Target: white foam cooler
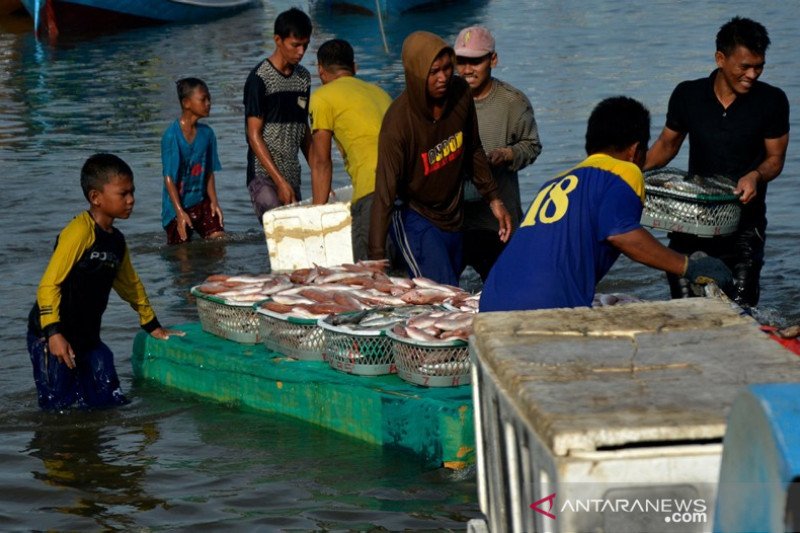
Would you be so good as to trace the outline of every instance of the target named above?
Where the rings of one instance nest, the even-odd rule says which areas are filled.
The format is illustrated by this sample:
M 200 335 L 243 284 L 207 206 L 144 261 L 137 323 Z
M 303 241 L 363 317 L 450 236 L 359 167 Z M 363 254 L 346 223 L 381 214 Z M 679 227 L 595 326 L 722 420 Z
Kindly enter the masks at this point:
M 718 299 L 690 299 L 606 307 L 507 313 L 484 313 L 475 318 L 472 351 L 480 507 L 487 519 L 471 521 L 468 528 L 473 531 L 511 532 L 632 531 L 711 531 L 714 506 L 727 413 L 740 388 L 751 382 L 796 382 L 800 376 L 797 358 L 758 330 L 757 324 Z
M 331 266 L 353 262 L 351 231 L 350 200 L 352 193 L 351 186 L 335 190 L 336 201 L 321 205 L 311 205 L 309 200 L 281 207 L 265 212 L 262 219 L 269 254 L 271 269 L 275 271 L 286 271 L 302 268 L 311 267 L 315 264 L 321 266 Z

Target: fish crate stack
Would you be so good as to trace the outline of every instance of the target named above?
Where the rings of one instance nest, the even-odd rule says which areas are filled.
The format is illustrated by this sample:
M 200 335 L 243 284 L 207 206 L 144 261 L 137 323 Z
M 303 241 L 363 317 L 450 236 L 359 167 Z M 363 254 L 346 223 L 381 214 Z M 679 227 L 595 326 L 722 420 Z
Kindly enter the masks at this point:
M 279 313 L 256 304 L 256 311 L 260 319 L 259 324 L 259 332 L 267 349 L 296 359 L 310 361 L 321 361 L 325 359 L 323 330 L 318 326 L 318 318 L 303 318 Z
M 673 168 L 664 168 L 645 173 L 645 203 L 641 221 L 644 226 L 673 232 L 686 233 L 702 237 L 711 237 L 733 233 L 738 227 L 741 209 L 739 199 L 733 192 L 734 188 L 730 181 L 721 177 L 710 177 L 690 176 L 682 170 Z
M 389 327 L 407 320 L 411 317 L 429 312 L 436 308 L 432 306 L 420 305 L 413 306 L 385 307 L 327 316 L 317 323 L 324 333 L 324 349 L 328 363 L 334 370 L 357 375 L 372 376 L 396 373 L 391 337 L 387 336 L 386 331 Z
M 469 345 L 464 336 L 471 328 L 471 323 L 475 313 L 449 310 L 441 310 L 423 314 L 408 320 L 405 325 L 396 325 L 387 334 L 393 341 L 392 348 L 398 375 L 401 379 L 417 385 L 429 387 L 451 387 L 470 384 L 471 370 Z

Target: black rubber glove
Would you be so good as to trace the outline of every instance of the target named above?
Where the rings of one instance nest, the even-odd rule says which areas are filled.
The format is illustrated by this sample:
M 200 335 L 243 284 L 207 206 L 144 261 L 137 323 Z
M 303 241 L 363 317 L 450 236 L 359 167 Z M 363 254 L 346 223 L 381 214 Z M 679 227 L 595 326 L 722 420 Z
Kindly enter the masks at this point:
M 733 288 L 732 274 L 729 268 L 720 260 L 716 258 L 707 256 L 701 257 L 690 257 L 683 277 L 687 278 L 691 283 L 700 284 L 706 284 L 714 281 L 720 289 L 727 292 Z

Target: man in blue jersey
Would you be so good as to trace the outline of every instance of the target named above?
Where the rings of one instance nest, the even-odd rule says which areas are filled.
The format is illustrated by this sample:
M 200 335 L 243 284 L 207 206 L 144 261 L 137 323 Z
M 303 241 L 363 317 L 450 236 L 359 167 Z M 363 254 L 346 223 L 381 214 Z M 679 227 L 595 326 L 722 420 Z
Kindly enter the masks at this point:
M 519 228 L 493 267 L 485 283 L 480 302 L 480 312 L 590 306 L 598 283 L 611 267 L 621 253 L 642 264 L 688 278 L 697 283 L 715 281 L 723 290 L 731 287 L 731 272 L 719 259 L 708 257 L 691 259 L 664 246 L 640 225 L 644 196 L 644 181 L 641 168 L 644 163 L 650 136 L 650 114 L 642 104 L 628 97 L 619 96 L 604 100 L 597 105 L 589 118 L 586 135 L 587 158 L 572 169 L 545 183 L 530 206 Z

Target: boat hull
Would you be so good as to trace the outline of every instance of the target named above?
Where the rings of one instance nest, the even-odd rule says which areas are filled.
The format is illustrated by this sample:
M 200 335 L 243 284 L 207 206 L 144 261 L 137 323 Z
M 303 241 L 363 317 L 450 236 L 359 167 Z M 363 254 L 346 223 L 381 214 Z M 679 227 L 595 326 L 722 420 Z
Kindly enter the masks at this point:
M 206 21 L 231 15 L 254 5 L 257 0 L 57 0 L 22 0 L 23 5 L 33 18 L 37 34 L 47 34 L 52 35 L 67 30 L 106 29 L 150 24 L 174 22 L 190 23 Z
M 13 13 L 18 10 L 22 9 L 22 4 L 20 0 L 0 0 L 0 16 L 7 15 Z
M 175 327 L 186 332 L 186 336 L 160 341 L 140 331 L 135 340 L 131 360 L 135 376 L 216 401 L 294 417 L 370 443 L 405 450 L 418 456 L 426 467 L 461 468 L 475 462 L 474 420 L 470 387 L 440 388 L 423 388 L 405 382 L 395 375 L 365 377 L 335 371 L 325 362 L 288 359 L 268 350 L 262 345 L 243 345 L 203 332 L 198 322 Z
M 379 7 L 381 14 L 396 14 L 434 6 L 443 2 L 435 0 L 327 0 L 316 0 L 316 4 L 325 8 L 336 8 L 356 12 L 368 14 L 375 14 Z

